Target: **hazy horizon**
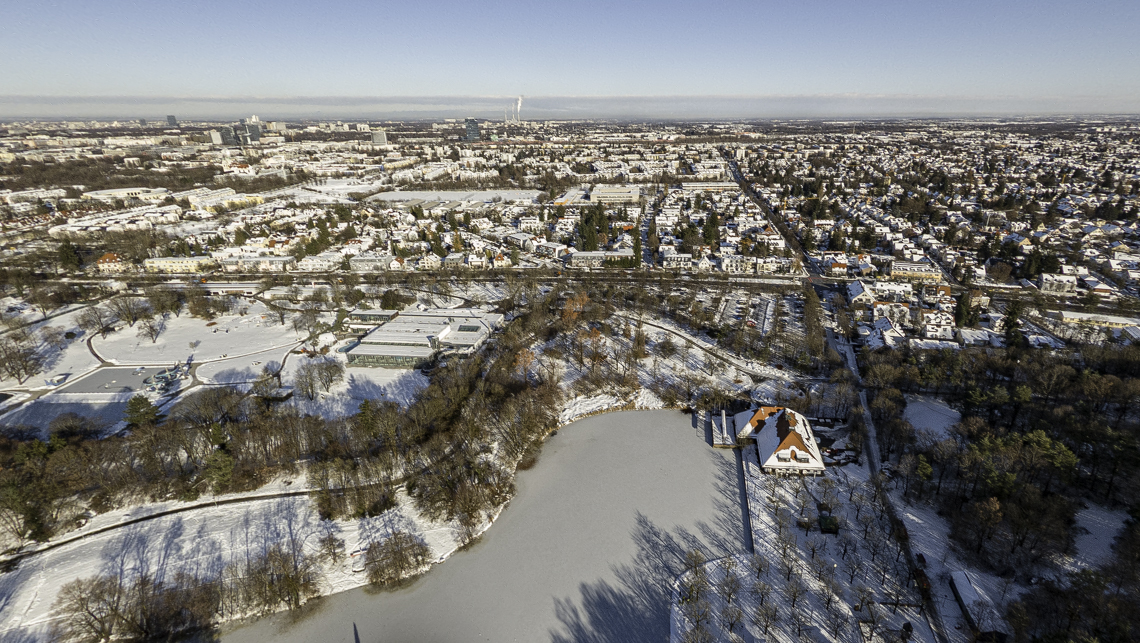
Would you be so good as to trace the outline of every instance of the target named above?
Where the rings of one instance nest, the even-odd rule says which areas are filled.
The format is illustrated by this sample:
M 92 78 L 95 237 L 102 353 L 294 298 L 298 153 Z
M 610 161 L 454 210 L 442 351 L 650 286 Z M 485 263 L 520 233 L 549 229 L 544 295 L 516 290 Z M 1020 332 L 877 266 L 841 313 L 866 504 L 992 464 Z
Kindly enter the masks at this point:
M 619 120 L 708 120 L 866 118 L 1007 118 L 1111 116 L 1130 117 L 1140 114 L 1140 106 L 1133 102 L 1095 97 L 1026 100 L 1016 97 L 890 96 L 838 95 L 799 96 L 543 96 L 523 97 L 522 120 L 610 119 Z M 171 113 L 183 120 L 229 120 L 256 114 L 263 120 L 303 119 L 308 120 L 403 120 L 473 117 L 500 121 L 516 96 L 404 96 L 384 97 L 322 96 L 268 97 L 78 96 L 0 96 L 0 120 L 134 119 L 143 118 L 158 120 Z

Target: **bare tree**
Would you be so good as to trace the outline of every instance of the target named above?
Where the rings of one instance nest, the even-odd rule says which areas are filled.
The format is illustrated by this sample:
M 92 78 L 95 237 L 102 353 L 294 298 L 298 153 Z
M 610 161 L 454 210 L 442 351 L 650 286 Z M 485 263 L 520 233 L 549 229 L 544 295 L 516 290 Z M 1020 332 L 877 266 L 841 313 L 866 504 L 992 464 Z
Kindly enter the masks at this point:
M 741 588 L 741 582 L 734 570 L 726 570 L 717 585 L 717 591 L 726 603 L 734 603 Z
M 772 626 L 779 622 L 780 616 L 777 607 L 774 603 L 758 605 L 750 617 L 751 622 L 757 627 L 762 630 L 763 635 L 767 636 L 769 631 Z
M 301 365 L 298 369 L 294 378 L 294 387 L 298 393 L 303 395 L 311 401 L 316 398 L 318 391 L 318 381 L 316 375 L 314 363 L 309 362 Z
M 335 359 L 327 359 L 314 363 L 315 377 L 324 391 L 328 392 L 332 386 L 344 378 L 345 368 L 343 364 Z
M 314 558 L 307 556 L 301 542 L 290 540 L 269 547 L 263 554 L 250 557 L 245 561 L 231 564 L 230 576 L 235 579 L 234 584 L 239 595 L 239 604 L 247 610 L 252 609 L 262 613 L 272 611 L 283 604 L 290 609 L 296 609 L 318 592 L 319 569 Z
M 0 339 L 0 371 L 6 376 L 15 379 L 20 385 L 43 369 L 43 360 L 39 352 L 34 346 L 27 342 L 5 337 Z
M 758 580 L 762 575 L 766 575 L 769 568 L 770 564 L 767 558 L 757 553 L 753 553 L 749 559 L 749 566 Z
M 849 559 L 845 559 L 844 564 L 844 570 L 849 579 L 849 583 L 853 583 L 855 578 L 864 568 L 864 563 L 858 556 L 854 555 Z
M 68 340 L 66 336 L 66 331 L 61 327 L 45 326 L 39 330 L 41 340 L 44 344 L 57 350 L 61 350 L 67 346 Z
M 803 597 L 807 592 L 807 588 L 797 574 L 790 577 L 785 586 L 785 594 L 790 601 L 789 607 L 794 610 L 799 599 Z
M 64 642 L 110 641 L 115 639 L 120 621 L 119 616 L 125 599 L 124 590 L 118 578 L 111 576 L 97 576 L 92 578 L 75 580 L 62 587 L 54 603 L 53 610 L 60 618 L 52 627 L 52 639 Z
M 808 550 L 810 552 L 811 560 L 815 560 L 817 553 L 825 553 L 827 550 L 827 545 L 825 540 L 820 537 L 810 537 L 806 539 L 805 546 Z
M 123 295 L 110 300 L 107 305 L 116 316 L 121 320 L 125 321 L 131 328 L 139 320 L 151 313 L 149 306 L 141 299 L 134 297 Z
M 848 623 L 848 617 L 842 610 L 841 606 L 837 604 L 834 609 L 828 609 L 825 616 L 826 622 L 831 633 L 832 638 L 839 640 L 841 631 L 845 629 Z
M 84 309 L 78 316 L 77 321 L 80 328 L 90 333 L 99 333 L 104 339 L 108 335 L 117 319 L 114 313 L 109 307 L 99 306 L 91 306 Z
M 412 575 L 425 566 L 431 553 L 430 548 L 418 537 L 396 529 L 385 539 L 371 543 L 366 551 L 365 567 L 370 583 L 374 585 L 389 585 L 400 581 Z
M 33 525 L 27 520 L 28 508 L 27 496 L 29 491 L 26 487 L 15 483 L 16 475 L 9 471 L 0 473 L 0 479 L 3 483 L 0 487 L 0 531 L 16 541 L 19 547 L 23 545 L 33 531 Z
M 736 626 L 743 620 L 744 614 L 740 607 L 734 604 L 727 604 L 722 607 L 719 614 L 721 622 L 725 628 L 730 633 L 734 631 Z
M 750 588 L 750 593 L 755 600 L 757 600 L 760 605 L 763 605 L 767 598 L 772 593 L 772 586 L 766 582 L 760 581 L 755 581 Z
M 157 338 L 165 331 L 165 319 L 161 316 L 154 317 L 147 317 L 142 320 L 139 326 L 138 336 L 150 339 L 152 343 L 156 343 Z
M 183 307 L 183 301 L 180 293 L 172 288 L 159 286 L 153 286 L 143 291 L 151 309 L 156 313 L 162 315 L 169 314 L 180 315 Z
M 46 288 L 35 288 L 29 295 L 27 299 L 32 304 L 39 310 L 45 319 L 47 319 L 48 313 L 59 306 L 59 299 L 54 292 Z
M 295 331 L 307 333 L 312 333 L 319 328 L 319 310 L 315 305 L 311 305 L 307 302 L 306 307 L 293 317 L 292 324 Z
M 803 610 L 797 610 L 793 608 L 790 615 L 790 619 L 792 623 L 796 628 L 795 635 L 798 639 L 801 638 L 808 625 L 810 622 L 810 616 Z
M 682 643 L 713 643 L 715 639 L 711 632 L 710 633 L 703 623 L 695 625 L 690 629 L 684 632 L 681 639 Z
M 711 614 L 711 606 L 706 598 L 702 597 L 689 600 L 682 604 L 681 610 L 683 615 L 692 625 L 692 630 L 703 630 L 706 623 L 710 622 Z

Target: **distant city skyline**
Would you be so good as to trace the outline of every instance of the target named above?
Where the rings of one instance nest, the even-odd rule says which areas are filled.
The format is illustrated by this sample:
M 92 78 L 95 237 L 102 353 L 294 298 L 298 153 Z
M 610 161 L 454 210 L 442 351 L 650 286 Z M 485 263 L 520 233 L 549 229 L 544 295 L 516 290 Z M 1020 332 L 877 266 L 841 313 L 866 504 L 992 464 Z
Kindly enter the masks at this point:
M 462 117 L 499 118 L 518 95 L 524 96 L 522 119 L 592 118 L 719 118 L 953 116 L 1140 113 L 1140 68 L 1135 63 L 1134 28 L 1140 24 L 1140 3 L 1117 0 L 1081 4 L 1056 1 L 923 3 L 897 1 L 772 3 L 726 0 L 708 3 L 583 2 L 555 7 L 509 0 L 495 4 L 436 1 L 400 4 L 201 1 L 189 4 L 59 1 L 48 3 L 16 2 L 0 26 L 0 118 L 151 117 L 171 113 L 187 118 L 226 118 L 254 111 L 268 118 L 373 118 Z
M 1140 116 L 1140 108 L 1129 101 L 1110 101 L 1096 97 L 1055 97 L 1028 101 L 1015 97 L 942 97 L 833 95 L 829 96 L 572 96 L 528 97 L 521 113 L 522 120 L 608 119 L 625 120 L 695 120 L 860 118 L 989 117 L 1095 115 Z M 174 113 L 181 120 L 235 120 L 255 113 L 264 120 L 404 120 L 472 117 L 498 121 L 514 115 L 506 110 L 515 97 L 263 97 L 195 98 L 142 96 L 132 97 L 50 97 L 0 96 L 0 119 L 42 118 L 56 120 L 123 119 L 149 118 L 159 125 L 163 114 Z

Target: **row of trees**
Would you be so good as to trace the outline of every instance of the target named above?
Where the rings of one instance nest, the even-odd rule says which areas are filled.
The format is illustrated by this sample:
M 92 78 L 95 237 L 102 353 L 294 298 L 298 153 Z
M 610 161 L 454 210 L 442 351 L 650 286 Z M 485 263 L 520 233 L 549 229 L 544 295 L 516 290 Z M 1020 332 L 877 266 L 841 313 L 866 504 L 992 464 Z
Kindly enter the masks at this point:
M 173 570 L 160 570 L 159 576 L 132 570 L 80 579 L 64 585 L 54 602 L 53 613 L 58 617 L 52 627 L 52 640 L 70 643 L 119 640 L 134 641 L 168 640 L 212 629 L 219 620 L 250 615 L 260 615 L 283 609 L 296 609 L 320 592 L 323 579 L 320 563 L 323 559 L 338 563 L 344 561 L 343 543 L 334 534 L 322 540 L 317 553 L 306 549 L 303 542 L 293 536 L 270 544 L 259 553 L 233 559 L 219 574 L 201 576 Z M 367 545 L 363 566 L 370 584 L 391 587 L 424 570 L 429 562 L 430 548 L 420 538 L 397 529 Z

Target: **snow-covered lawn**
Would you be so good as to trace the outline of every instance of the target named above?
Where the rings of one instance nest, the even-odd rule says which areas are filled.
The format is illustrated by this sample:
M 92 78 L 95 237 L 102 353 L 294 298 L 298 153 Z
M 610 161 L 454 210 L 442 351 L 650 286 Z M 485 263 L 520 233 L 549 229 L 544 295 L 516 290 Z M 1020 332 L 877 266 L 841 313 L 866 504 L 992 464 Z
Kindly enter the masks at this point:
M 937 440 L 952 438 L 951 427 L 961 420 L 961 414 L 942 400 L 934 397 L 917 395 L 908 395 L 906 399 L 907 403 L 904 413 L 904 418 L 912 424 L 917 431 L 926 431 L 934 435 Z
M 333 419 L 355 414 L 364 400 L 391 401 L 406 406 L 430 381 L 419 370 L 358 367 L 346 367 L 343 380 L 333 385 L 328 392 L 321 390 L 315 399 L 311 400 L 296 392 L 289 402 L 302 413 Z M 284 386 L 293 386 L 299 367 L 311 360 L 336 360 L 346 365 L 346 356 L 334 350 L 327 355 L 313 357 L 297 354 L 288 355 L 281 375 Z
M 294 343 L 283 348 L 279 347 L 235 357 L 202 364 L 194 372 L 202 383 L 217 384 L 228 384 L 249 383 L 257 380 L 266 366 L 274 371 L 278 369 L 291 349 L 300 343 Z
M 75 333 L 76 337 L 70 341 L 60 350 L 45 345 L 41 342 L 39 346 L 40 352 L 44 358 L 43 371 L 20 386 L 14 379 L 5 379 L 0 375 L 0 388 L 15 387 L 33 390 L 51 388 L 44 385 L 44 381 L 58 375 L 68 374 L 70 380 L 90 371 L 99 365 L 98 359 L 94 357 L 88 349 L 85 341 L 88 337 L 78 327 L 76 319 L 83 307 L 80 307 L 44 322 L 38 311 L 25 317 L 32 324 L 29 330 L 38 339 L 41 330 L 45 327 L 61 328 L 65 332 Z M 0 310 L 4 305 L 0 303 Z
M 246 315 L 226 315 L 209 322 L 183 314 L 178 317 L 167 317 L 165 330 L 155 342 L 137 335 L 137 328 L 123 328 L 104 339 L 96 337 L 92 342 L 96 352 L 106 360 L 119 364 L 151 364 L 185 362 L 190 355 L 198 363 L 262 352 L 268 349 L 291 346 L 304 339 L 288 322 L 283 325 L 266 312 L 263 303 L 243 303 L 239 306 L 249 309 Z
M 93 536 L 38 555 L 20 565 L 16 570 L 0 575 L 0 640 L 45 641 L 52 619 L 51 606 L 61 587 L 70 581 L 103 573 L 150 571 L 160 579 L 181 571 L 208 576 L 217 575 L 228 563 L 263 551 L 294 533 L 308 552 L 316 554 L 319 538 L 332 531 L 346 543 L 346 554 L 362 548 L 397 529 L 420 535 L 431 548 L 433 561 L 440 561 L 456 551 L 461 530 L 454 524 L 431 521 L 419 514 L 402 490 L 398 495 L 398 506 L 377 517 L 355 520 L 321 521 L 307 496 L 255 500 L 240 504 L 205 507 L 156 519 Z M 365 574 L 352 572 L 353 560 L 349 556 L 337 563 L 323 563 L 322 593 L 337 592 L 366 584 Z M 131 513 L 136 518 L 140 511 L 152 512 L 170 508 L 176 503 L 152 504 Z M 122 511 L 107 515 L 122 520 Z

